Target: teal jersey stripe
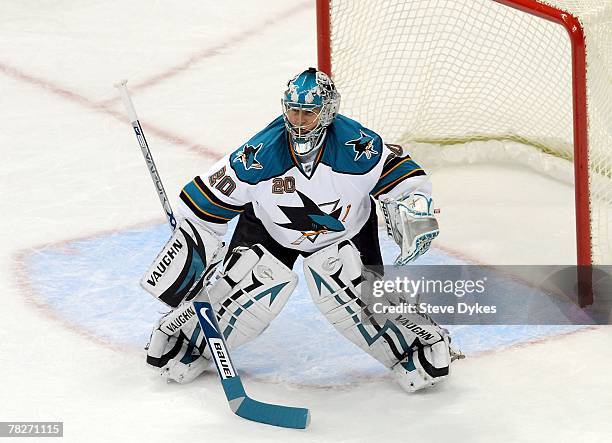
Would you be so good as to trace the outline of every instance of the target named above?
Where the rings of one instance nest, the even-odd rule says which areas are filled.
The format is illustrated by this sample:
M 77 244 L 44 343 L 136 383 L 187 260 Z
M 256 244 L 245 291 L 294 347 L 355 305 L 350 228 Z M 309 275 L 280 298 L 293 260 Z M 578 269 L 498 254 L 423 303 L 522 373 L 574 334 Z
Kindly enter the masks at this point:
M 370 193 L 370 194 L 375 196 L 382 191 L 390 191 L 395 185 L 400 183 L 404 179 L 412 176 L 425 175 L 418 164 L 411 160 L 406 160 L 388 172 L 383 171 L 382 177 L 379 180 L 374 188 Z M 392 186 L 388 186 L 391 184 L 396 181 L 398 182 Z
M 212 202 L 212 199 L 208 198 L 196 185 L 194 180 L 185 186 L 183 190 L 198 208 L 214 216 L 217 216 L 229 220 L 240 214 L 241 211 L 233 210 L 226 207 L 222 207 Z

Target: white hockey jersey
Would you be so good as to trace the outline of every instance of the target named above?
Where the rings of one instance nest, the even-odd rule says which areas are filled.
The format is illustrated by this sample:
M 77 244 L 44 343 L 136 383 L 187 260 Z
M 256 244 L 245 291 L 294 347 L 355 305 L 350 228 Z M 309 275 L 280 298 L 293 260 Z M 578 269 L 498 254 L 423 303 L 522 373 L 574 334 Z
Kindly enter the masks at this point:
M 404 194 L 418 190 L 429 195 L 431 191 L 431 184 L 424 171 L 396 145 L 385 145 L 375 132 L 344 116 L 338 115 L 328 128 L 324 144 L 318 152 L 309 175 L 304 170 L 291 148 L 282 116 L 276 119 L 237 150 L 218 161 L 205 176 L 196 178 L 185 186 L 180 195 L 181 212 L 202 222 L 220 235 L 225 234 L 227 222 L 241 213 L 247 204 L 252 204 L 254 212 L 274 239 L 282 246 L 306 252 L 313 252 L 342 239 L 350 239 L 358 233 L 368 219 L 371 209 L 370 199 Z

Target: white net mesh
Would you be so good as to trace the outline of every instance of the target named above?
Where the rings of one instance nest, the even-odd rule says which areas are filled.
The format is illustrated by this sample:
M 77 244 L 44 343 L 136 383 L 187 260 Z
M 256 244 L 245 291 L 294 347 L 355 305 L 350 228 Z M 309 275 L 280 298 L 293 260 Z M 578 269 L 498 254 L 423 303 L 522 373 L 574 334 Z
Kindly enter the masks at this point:
M 572 161 L 574 153 L 572 91 L 571 46 L 567 31 L 560 25 L 489 0 L 332 0 L 330 4 L 331 30 L 331 62 L 333 78 L 342 94 L 342 111 L 374 128 L 389 142 L 446 146 L 479 140 L 507 140 L 531 146 L 549 155 L 543 156 L 541 170 L 551 169 L 543 163 L 550 155 Z M 589 179 L 590 183 L 592 246 L 594 263 L 612 263 L 612 132 L 610 120 L 612 113 L 612 2 L 599 0 L 556 0 L 553 5 L 577 16 L 583 25 L 587 44 L 589 131 Z

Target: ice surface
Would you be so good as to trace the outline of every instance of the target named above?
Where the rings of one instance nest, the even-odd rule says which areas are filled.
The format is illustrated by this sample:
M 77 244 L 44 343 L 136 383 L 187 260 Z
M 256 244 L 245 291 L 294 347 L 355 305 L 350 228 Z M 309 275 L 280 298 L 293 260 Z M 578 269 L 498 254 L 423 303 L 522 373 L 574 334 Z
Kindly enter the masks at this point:
M 203 1 L 176 4 L 140 1 L 4 2 L 0 7 L 0 91 L 3 97 L 0 175 L 0 202 L 7 214 L 1 218 L 0 329 L 0 420 L 65 421 L 65 441 L 346 441 L 605 441 L 611 434 L 611 380 L 605 369 L 612 364 L 609 328 L 589 328 L 579 332 L 543 337 L 520 346 L 516 343 L 535 331 L 510 327 L 476 334 L 473 328 L 455 329 L 456 339 L 472 357 L 458 363 L 449 382 L 429 391 L 410 396 L 398 389 L 378 364 L 338 337 L 309 301 L 302 285 L 276 322 L 258 340 L 236 353 L 236 364 L 245 375 L 246 388 L 257 399 L 311 407 L 314 421 L 306 432 L 290 432 L 243 421 L 230 412 L 214 374 L 206 374 L 190 385 L 163 384 L 144 364 L 142 348 L 151 324 L 159 315 L 160 305 L 138 288 L 137 281 L 164 240 L 167 230 L 133 134 L 112 84 L 126 77 L 169 196 L 177 194 L 182 185 L 279 114 L 279 93 L 289 77 L 302 68 L 316 64 L 314 1 L 221 2 Z M 452 259 L 501 264 L 531 259 L 534 264 L 556 256 L 561 264 L 571 257 L 571 190 L 567 185 L 540 177 L 525 169 L 472 165 L 431 171 L 436 194 L 441 206 L 442 235 L 427 260 Z M 514 195 L 512 206 L 500 205 L 495 191 Z M 531 198 L 548 197 L 530 220 Z M 394 249 L 386 242 L 385 253 L 393 255 Z

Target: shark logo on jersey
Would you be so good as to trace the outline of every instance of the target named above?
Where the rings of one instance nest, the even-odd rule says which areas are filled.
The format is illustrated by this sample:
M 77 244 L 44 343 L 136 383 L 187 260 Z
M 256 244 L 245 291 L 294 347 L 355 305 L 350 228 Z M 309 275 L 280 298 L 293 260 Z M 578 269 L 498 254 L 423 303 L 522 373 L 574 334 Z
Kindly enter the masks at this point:
M 370 136 L 360 130 L 360 137 L 356 139 L 347 141 L 345 144 L 348 146 L 352 146 L 355 152 L 355 156 L 354 161 L 358 161 L 364 154 L 368 160 L 371 159 L 372 155 L 379 153 L 373 149 L 373 143 L 374 139 Z
M 347 216 L 350 210 L 350 205 L 347 206 L 344 217 L 340 220 L 343 208 L 338 206 L 339 200 L 318 205 L 301 192 L 296 190 L 304 206 L 298 207 L 278 206 L 280 209 L 290 221 L 289 223 L 275 223 L 279 226 L 292 230 L 301 232 L 301 236 L 291 244 L 299 245 L 306 239 L 314 243 L 319 235 L 331 232 L 340 232 L 345 230 L 343 223 Z M 330 213 L 325 212 L 322 208 L 330 205 L 332 208 Z
M 239 152 L 233 161 L 236 162 L 241 162 L 246 170 L 255 169 L 262 169 L 263 167 L 257 159 L 256 156 L 263 146 L 261 142 L 260 144 L 256 146 L 247 144 L 245 144 L 243 150 Z

